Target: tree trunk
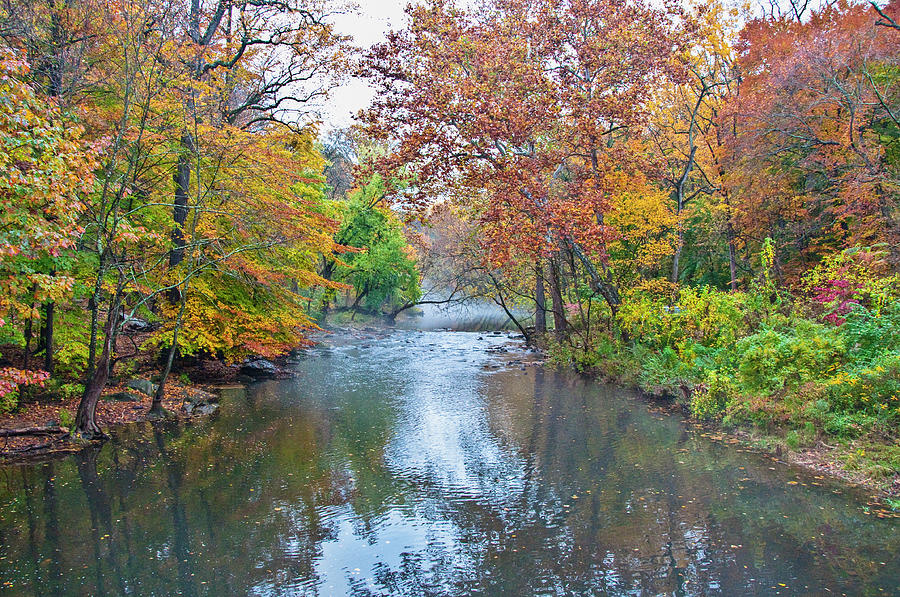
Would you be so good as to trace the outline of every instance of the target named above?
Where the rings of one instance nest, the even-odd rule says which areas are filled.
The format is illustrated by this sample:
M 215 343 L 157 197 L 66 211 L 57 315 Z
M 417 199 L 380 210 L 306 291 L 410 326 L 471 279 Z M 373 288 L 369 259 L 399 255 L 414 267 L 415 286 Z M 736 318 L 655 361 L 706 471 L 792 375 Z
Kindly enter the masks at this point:
M 44 337 L 44 368 L 49 374 L 53 375 L 54 363 L 53 354 L 54 346 L 53 342 L 54 330 L 54 325 L 55 303 L 51 301 L 46 304 L 45 308 Z
M 104 329 L 104 342 L 99 361 L 94 367 L 77 410 L 74 435 L 89 440 L 106 437 L 95 421 L 97 403 L 108 381 L 109 375 L 109 363 L 112 351 L 111 343 L 113 336 L 112 331 L 117 323 L 119 309 L 120 295 L 117 291 L 110 307 Z
M 536 279 L 535 298 L 536 305 L 535 326 L 535 332 L 537 336 L 542 336 L 547 333 L 546 318 L 546 302 L 544 285 L 543 268 L 539 258 L 535 268 Z
M 733 227 L 729 221 L 728 228 L 729 260 L 730 274 L 730 287 L 732 292 L 737 292 L 737 268 L 736 253 Z
M 726 192 L 724 199 L 726 210 L 726 236 L 728 244 L 729 256 L 730 278 L 730 287 L 732 292 L 737 292 L 737 267 L 734 229 L 731 212 L 730 203 Z
M 14 428 L 6 429 L 0 429 L 0 437 L 10 437 L 32 435 L 51 435 L 63 433 L 62 428 L 55 426 L 37 426 L 35 427 Z
M 549 264 L 549 279 L 554 325 L 554 333 L 557 340 L 562 340 L 567 330 L 567 322 L 565 316 L 564 306 L 559 277 L 559 269 L 556 257 L 551 257 Z
M 676 247 L 673 256 L 673 262 L 671 276 L 671 282 L 674 284 L 679 282 L 679 264 L 683 243 L 683 232 L 679 226 L 679 228 L 676 237 Z
M 25 343 L 23 359 L 23 369 L 28 369 L 30 364 L 31 344 L 33 333 L 33 319 L 30 315 L 26 322 L 24 332 Z
M 517 328 L 525 339 L 527 343 L 531 343 L 532 339 L 526 329 L 510 310 L 503 297 L 502 287 L 496 278 L 489 272 L 487 273 L 495 288 L 497 294 L 491 298 L 497 305 L 501 307 L 508 318 Z
M 113 377 L 115 364 L 116 364 L 117 360 L 114 355 L 116 350 L 118 337 L 121 326 L 115 325 L 112 331 L 112 338 L 110 344 L 112 348 L 111 357 L 108 364 L 109 370 L 109 377 Z M 125 310 L 120 308 L 120 312 L 117 318 L 117 321 L 124 321 Z
M 368 293 L 368 288 L 364 287 L 363 291 L 358 294 L 350 309 L 352 312 L 350 321 L 354 321 L 357 312 L 360 304 L 362 300 Z
M 194 150 L 194 143 L 192 135 L 186 129 L 181 135 L 181 150 L 179 154 L 176 170 L 173 176 L 175 190 L 174 194 L 173 215 L 173 227 L 171 235 L 172 247 L 169 254 L 169 267 L 173 268 L 179 265 L 184 259 L 186 245 L 185 241 L 184 228 L 188 213 L 188 204 L 191 168 L 191 157 Z M 172 302 L 178 302 L 181 293 L 178 287 L 169 292 L 169 297 Z
M 181 293 L 180 304 L 173 332 L 172 344 L 169 350 L 165 367 L 159 382 L 150 407 L 149 414 L 156 415 L 162 415 L 163 411 L 161 403 L 164 396 L 165 385 L 171 372 L 175 356 L 178 349 L 177 341 L 179 332 L 183 322 L 183 318 L 186 307 L 187 293 L 187 282 L 184 289 Z
M 697 147 L 694 144 L 693 129 L 695 121 L 697 108 L 699 108 L 699 101 L 697 107 L 691 115 L 691 121 L 688 133 L 690 148 L 690 153 L 681 175 L 675 183 L 675 187 L 673 193 L 676 205 L 676 218 L 680 218 L 685 205 L 685 186 L 693 166 Z M 678 282 L 679 278 L 679 263 L 682 250 L 684 237 L 683 229 L 679 220 L 676 224 L 678 226 L 671 278 L 673 284 Z

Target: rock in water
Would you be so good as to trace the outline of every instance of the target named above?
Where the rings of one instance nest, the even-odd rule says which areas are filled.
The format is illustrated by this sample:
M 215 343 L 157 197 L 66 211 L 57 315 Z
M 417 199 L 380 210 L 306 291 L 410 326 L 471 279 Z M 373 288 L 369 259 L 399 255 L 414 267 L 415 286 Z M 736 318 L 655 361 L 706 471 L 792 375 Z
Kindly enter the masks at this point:
M 156 392 L 158 386 L 149 380 L 145 379 L 136 379 L 129 381 L 126 385 L 126 387 L 140 392 L 152 397 Z
M 208 415 L 214 413 L 218 408 L 218 404 L 202 404 L 194 407 L 191 411 L 187 411 L 188 414 L 197 415 Z
M 200 390 L 185 390 L 182 395 L 182 408 L 187 415 L 206 415 L 216 411 L 218 407 L 219 396 Z
M 278 367 L 275 364 L 268 360 L 263 358 L 253 358 L 251 359 L 247 359 L 241 366 L 241 373 L 245 374 L 252 377 L 268 377 L 275 376 L 279 371 Z

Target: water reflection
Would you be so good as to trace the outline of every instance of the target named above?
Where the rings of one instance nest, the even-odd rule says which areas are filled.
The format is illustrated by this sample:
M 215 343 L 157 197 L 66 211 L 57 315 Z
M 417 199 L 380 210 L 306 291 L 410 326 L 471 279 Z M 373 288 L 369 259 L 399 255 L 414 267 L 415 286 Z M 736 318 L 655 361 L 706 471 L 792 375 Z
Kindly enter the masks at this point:
M 494 349 L 509 341 L 503 336 L 440 332 L 371 333 L 360 337 L 337 337 L 299 362 L 297 379 L 260 384 L 227 394 L 217 419 L 187 424 L 130 427 L 104 446 L 51 464 L 0 468 L 0 574 L 9 594 L 364 595 L 745 595 L 897 594 L 900 542 L 894 522 L 866 517 L 861 497 L 760 457 L 708 442 L 673 418 L 656 415 L 621 390 L 541 368 L 506 364 Z

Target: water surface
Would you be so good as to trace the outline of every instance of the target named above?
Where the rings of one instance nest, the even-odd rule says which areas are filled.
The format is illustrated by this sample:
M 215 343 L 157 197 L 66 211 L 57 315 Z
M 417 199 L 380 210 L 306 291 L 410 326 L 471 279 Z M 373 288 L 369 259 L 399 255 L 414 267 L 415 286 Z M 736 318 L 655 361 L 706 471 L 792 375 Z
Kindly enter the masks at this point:
M 297 377 L 225 391 L 221 412 L 209 420 L 163 426 L 139 425 L 122 430 L 101 448 L 45 464 L 0 468 L 0 575 L 6 594 L 17 595 L 674 595 L 900 595 L 900 535 L 897 523 L 867 515 L 865 496 L 755 454 L 713 442 L 676 417 L 658 414 L 626 390 L 518 362 L 520 347 L 505 335 L 471 332 L 397 331 L 334 336 L 296 362 Z

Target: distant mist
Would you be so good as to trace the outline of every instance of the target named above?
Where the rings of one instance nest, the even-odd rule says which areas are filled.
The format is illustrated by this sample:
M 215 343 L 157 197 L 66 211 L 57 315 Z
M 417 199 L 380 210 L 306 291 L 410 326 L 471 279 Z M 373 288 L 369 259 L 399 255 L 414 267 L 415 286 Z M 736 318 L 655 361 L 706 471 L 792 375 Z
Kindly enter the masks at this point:
M 500 307 L 491 303 L 468 303 L 445 306 L 441 305 L 421 305 L 419 314 L 406 312 L 396 320 L 399 327 L 406 328 L 431 330 L 436 329 L 449 329 L 457 331 L 476 331 L 511 330 L 516 328 Z M 513 310 L 514 315 L 529 326 L 533 323 L 531 315 L 521 310 Z

